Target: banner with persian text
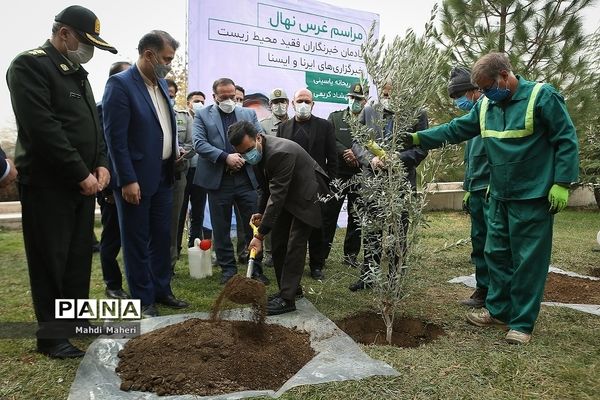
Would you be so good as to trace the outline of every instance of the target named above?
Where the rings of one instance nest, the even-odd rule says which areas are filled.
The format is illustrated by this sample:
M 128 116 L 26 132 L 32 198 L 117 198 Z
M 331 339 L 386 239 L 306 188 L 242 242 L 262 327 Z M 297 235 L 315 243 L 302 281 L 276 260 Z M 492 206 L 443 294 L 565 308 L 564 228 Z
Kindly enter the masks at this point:
M 268 115 L 268 95 L 271 90 L 278 87 L 284 89 L 291 100 L 295 91 L 302 88 L 308 88 L 313 92 L 315 103 L 313 114 L 326 118 L 330 112 L 344 108 L 347 103 L 347 95 L 352 84 L 358 82 L 361 77 L 368 79 L 362 57 L 361 47 L 374 20 L 378 31 L 379 14 L 337 7 L 313 0 L 248 0 L 229 2 L 218 0 L 189 0 L 188 23 L 188 91 L 201 90 L 207 95 L 207 104 L 212 104 L 212 84 L 217 78 L 227 77 L 233 79 L 235 83 L 245 88 L 247 99 L 244 105 L 255 108 L 260 119 Z M 290 116 L 294 112 L 290 106 Z

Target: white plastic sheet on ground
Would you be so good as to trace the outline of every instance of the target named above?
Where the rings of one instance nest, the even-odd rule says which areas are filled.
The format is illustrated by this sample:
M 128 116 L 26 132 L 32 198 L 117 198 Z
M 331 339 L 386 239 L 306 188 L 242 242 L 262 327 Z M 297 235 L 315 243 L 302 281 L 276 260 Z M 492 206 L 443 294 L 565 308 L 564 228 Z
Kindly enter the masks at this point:
M 543 305 L 565 307 L 600 316 L 600 305 L 580 304 L 574 304 L 554 302 L 542 302 Z M 448 281 L 450 283 L 461 283 L 469 287 L 475 288 L 476 286 L 475 273 L 467 276 L 462 276 L 454 278 Z M 569 271 L 565 271 L 557 267 L 549 266 L 549 272 L 564 274 L 569 276 L 594 280 L 600 280 L 600 278 L 582 275 Z
M 288 390 L 296 386 L 348 380 L 357 380 L 372 376 L 397 376 L 398 372 L 386 363 L 372 359 L 346 334 L 342 331 L 330 320 L 322 314 L 305 298 L 296 303 L 298 311 L 278 316 L 268 317 L 266 322 L 306 331 L 310 333 L 311 345 L 315 351 L 315 357 L 276 391 L 269 390 L 246 391 L 214 396 L 201 397 L 189 395 L 165 396 L 160 397 L 153 393 L 133 391 L 125 392 L 119 389 L 121 381 L 115 371 L 119 359 L 117 355 L 128 339 L 119 339 L 99 338 L 90 345 L 80 365 L 70 391 L 68 400 L 92 399 L 96 400 L 115 399 L 135 400 L 166 399 L 188 400 L 195 399 L 237 399 L 258 396 L 278 397 Z M 208 313 L 193 313 L 151 318 L 141 321 L 141 334 L 192 318 L 208 319 Z M 222 318 L 230 320 L 249 320 L 250 309 L 237 309 L 224 312 Z

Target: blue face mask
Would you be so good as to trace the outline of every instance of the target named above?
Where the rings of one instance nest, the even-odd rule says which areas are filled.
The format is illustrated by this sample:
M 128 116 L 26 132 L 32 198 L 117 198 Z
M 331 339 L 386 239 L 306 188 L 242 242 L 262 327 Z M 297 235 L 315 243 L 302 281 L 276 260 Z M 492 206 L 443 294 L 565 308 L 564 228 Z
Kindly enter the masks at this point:
M 511 95 L 511 92 L 509 88 L 502 88 L 504 89 L 499 88 L 499 81 L 497 81 L 495 87 L 493 87 L 489 89 L 483 91 L 484 95 L 490 100 L 496 102 L 496 103 L 501 102 L 507 98 Z
M 251 150 L 241 156 L 245 159 L 245 161 L 251 165 L 256 165 L 260 162 L 262 158 L 262 153 L 258 150 L 257 146 Z
M 466 95 L 464 95 L 454 100 L 455 106 L 464 111 L 470 111 L 473 106 L 474 106 L 474 102 L 466 97 Z

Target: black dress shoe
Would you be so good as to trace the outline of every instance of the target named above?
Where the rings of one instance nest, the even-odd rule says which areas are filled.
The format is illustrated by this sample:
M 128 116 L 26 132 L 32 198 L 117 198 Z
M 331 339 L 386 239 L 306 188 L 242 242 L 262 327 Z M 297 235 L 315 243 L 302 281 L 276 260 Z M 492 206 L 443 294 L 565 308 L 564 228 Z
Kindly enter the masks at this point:
M 315 270 L 311 270 L 311 277 L 316 280 L 322 280 L 325 278 L 323 273 L 321 269 L 313 269 Z
M 142 317 L 145 318 L 149 318 L 158 316 L 158 312 L 156 308 L 155 304 L 150 304 L 148 305 L 142 306 Z
M 349 290 L 353 292 L 360 290 L 361 290 L 372 287 L 371 286 L 371 284 L 366 283 L 362 280 L 358 280 L 357 282 L 349 286 Z
M 270 281 L 264 274 L 260 273 L 262 274 L 256 274 L 252 276 L 252 279 L 262 282 L 265 285 L 269 285 L 270 283 Z
M 64 359 L 69 358 L 79 358 L 84 356 L 85 352 L 74 346 L 67 340 L 50 346 L 41 346 L 38 344 L 37 348 L 37 352 L 43 354 L 52 358 Z
M 477 288 L 473 294 L 467 299 L 460 301 L 460 303 L 466 306 L 474 308 L 484 308 L 487 295 L 487 289 Z
M 298 300 L 304 297 L 302 288 L 299 288 L 296 293 L 295 298 L 297 300 Z M 268 302 L 278 297 L 280 297 L 280 292 L 277 292 L 272 294 L 267 297 L 267 302 Z
M 233 276 L 234 275 L 222 275 L 220 280 L 220 284 L 223 285 L 227 283 Z
M 106 288 L 105 293 L 108 298 L 117 299 L 128 299 L 130 298 L 128 294 L 122 289 L 114 289 L 116 290 Z
M 158 299 L 157 298 L 156 303 L 172 308 L 176 309 L 180 309 L 188 307 L 189 305 L 188 303 L 182 300 L 178 299 L 173 295 L 171 294 L 164 298 Z
M 286 300 L 280 297 L 276 297 L 267 303 L 267 315 L 271 316 L 272 315 L 278 315 L 290 312 L 297 310 L 295 304 L 293 301 Z

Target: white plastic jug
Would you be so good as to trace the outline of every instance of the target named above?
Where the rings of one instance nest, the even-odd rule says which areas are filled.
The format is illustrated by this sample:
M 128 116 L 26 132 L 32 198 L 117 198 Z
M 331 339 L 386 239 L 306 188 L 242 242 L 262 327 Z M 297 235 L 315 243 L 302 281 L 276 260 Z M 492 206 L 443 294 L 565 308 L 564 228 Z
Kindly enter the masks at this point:
M 200 279 L 212 275 L 211 247 L 205 250 L 202 250 L 199 245 L 201 240 L 197 238 L 194 241 L 194 247 L 188 248 L 188 260 L 190 275 L 193 278 Z

